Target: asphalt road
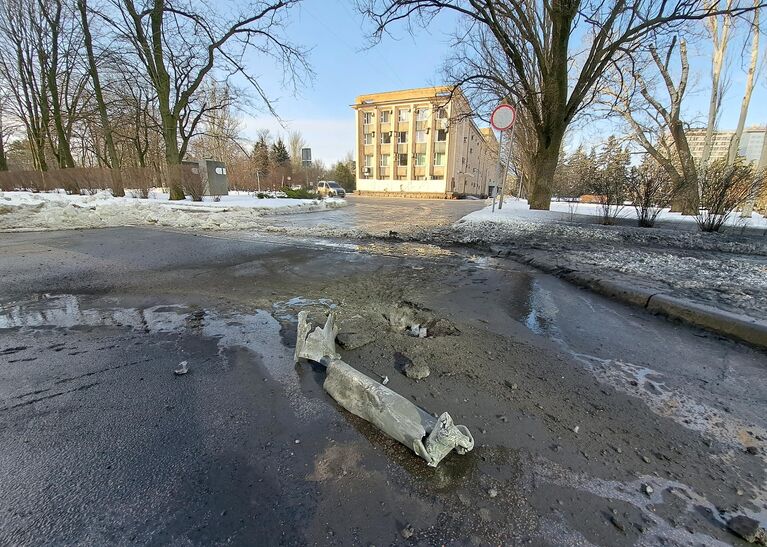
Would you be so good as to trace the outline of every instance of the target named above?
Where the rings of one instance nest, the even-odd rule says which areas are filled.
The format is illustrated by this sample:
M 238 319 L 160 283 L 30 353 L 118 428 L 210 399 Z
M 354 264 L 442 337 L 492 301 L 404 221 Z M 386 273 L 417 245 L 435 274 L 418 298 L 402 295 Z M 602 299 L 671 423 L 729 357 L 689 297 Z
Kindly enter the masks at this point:
M 418 245 L 267 239 L 260 236 L 208 237 L 151 229 L 125 228 L 51 233 L 4 234 L 0 246 L 0 544 L 255 544 L 264 545 L 505 544 L 566 545 L 738 544 L 724 526 L 728 516 L 745 512 L 766 521 L 764 460 L 767 423 L 766 358 L 763 352 L 606 300 L 510 261 L 474 256 L 468 251 Z M 452 454 L 436 470 L 337 405 L 322 389 L 322 367 L 292 361 L 297 311 L 307 308 L 317 320 L 331 307 L 340 314 L 342 329 L 352 325 L 372 336 L 371 343 L 342 353 L 345 360 L 371 376 L 390 376 L 390 387 L 433 412 L 448 411 L 475 434 L 478 446 L 466 456 Z M 392 305 L 415 302 L 455 325 L 460 334 L 417 340 L 385 327 L 381 318 Z M 432 375 L 415 383 L 397 369 L 402 355 L 428 363 Z M 179 377 L 172 372 L 185 360 L 191 372 Z
M 487 205 L 484 200 L 416 200 L 392 198 L 365 197 L 350 195 L 346 199 L 348 203 L 347 207 L 308 214 L 279 215 L 268 218 L 268 223 L 273 226 L 309 228 L 324 225 L 330 225 L 337 228 L 360 230 L 373 233 L 392 231 L 398 232 L 404 229 L 424 229 L 451 224 L 466 215 Z

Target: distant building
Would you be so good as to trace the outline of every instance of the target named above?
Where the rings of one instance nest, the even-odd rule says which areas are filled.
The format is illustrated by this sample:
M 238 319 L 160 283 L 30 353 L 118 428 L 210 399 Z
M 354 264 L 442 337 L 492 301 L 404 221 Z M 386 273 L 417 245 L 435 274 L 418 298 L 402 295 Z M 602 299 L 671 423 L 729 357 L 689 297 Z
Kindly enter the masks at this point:
M 750 162 L 758 163 L 765 134 L 765 127 L 753 126 L 743 130 L 739 146 L 738 154 Z M 710 160 L 713 161 L 727 157 L 732 140 L 735 135 L 735 131 L 713 131 L 713 143 Z M 699 162 L 702 158 L 706 132 L 704 129 L 691 129 L 686 132 L 687 139 L 693 159 Z
M 734 135 L 734 131 L 713 131 L 713 144 L 710 156 L 710 161 L 714 161 L 727 157 L 731 140 Z M 686 136 L 692 157 L 696 162 L 700 162 L 703 156 L 706 132 L 705 128 L 701 129 L 691 129 L 686 132 Z
M 747 161 L 758 163 L 759 161 L 765 137 L 765 127 L 754 126 L 744 130 L 739 145 L 739 154 L 745 157 Z
M 500 175 L 498 164 L 497 142 L 491 129 L 480 130 L 471 119 L 471 109 L 464 95 L 458 89 L 451 97 L 449 87 L 429 87 L 359 96 L 353 106 L 356 116 L 356 161 L 357 191 L 362 194 L 414 197 L 430 197 L 449 198 L 461 195 L 487 196 L 496 185 Z

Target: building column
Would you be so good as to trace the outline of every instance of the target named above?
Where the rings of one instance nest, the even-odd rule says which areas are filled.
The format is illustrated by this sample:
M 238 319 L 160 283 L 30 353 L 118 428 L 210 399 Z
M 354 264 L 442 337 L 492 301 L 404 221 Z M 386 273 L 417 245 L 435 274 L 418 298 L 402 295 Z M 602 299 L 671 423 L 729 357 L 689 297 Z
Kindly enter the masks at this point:
M 433 173 L 434 149 L 433 143 L 435 135 L 434 134 L 434 123 L 435 119 L 434 110 L 434 105 L 430 103 L 429 106 L 429 117 L 426 124 L 426 128 L 425 132 L 427 137 L 426 148 L 426 180 L 430 181 Z
M 410 110 L 408 137 L 408 152 L 409 156 L 408 167 L 408 173 L 407 178 L 410 180 L 415 180 L 415 160 L 414 156 L 416 151 L 415 130 L 416 126 L 415 117 L 415 103 L 409 104 Z
M 373 137 L 373 164 L 374 174 L 373 178 L 377 180 L 381 179 L 380 172 L 380 144 L 379 146 L 380 138 L 380 112 L 378 107 L 376 106 L 374 110 Z

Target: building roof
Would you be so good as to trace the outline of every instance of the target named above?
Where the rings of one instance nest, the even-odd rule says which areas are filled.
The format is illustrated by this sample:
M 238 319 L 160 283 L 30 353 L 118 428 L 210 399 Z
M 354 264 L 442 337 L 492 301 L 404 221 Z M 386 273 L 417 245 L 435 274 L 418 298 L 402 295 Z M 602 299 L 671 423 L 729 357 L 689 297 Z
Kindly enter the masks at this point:
M 451 92 L 456 96 L 464 98 L 460 89 L 449 86 L 434 86 L 432 87 L 425 87 L 368 94 L 358 96 L 353 107 L 359 107 L 368 103 L 378 104 L 385 103 L 394 103 L 413 100 L 433 100 L 439 98 L 447 99 Z

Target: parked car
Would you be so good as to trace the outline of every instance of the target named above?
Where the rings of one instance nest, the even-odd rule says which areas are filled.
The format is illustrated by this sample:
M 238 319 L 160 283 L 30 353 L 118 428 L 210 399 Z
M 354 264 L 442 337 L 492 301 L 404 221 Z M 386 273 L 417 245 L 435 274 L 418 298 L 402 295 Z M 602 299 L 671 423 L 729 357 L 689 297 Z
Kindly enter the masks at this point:
M 346 196 L 346 192 L 344 188 L 340 186 L 337 182 L 333 181 L 319 181 L 317 185 L 317 195 L 321 197 L 338 197 L 343 198 Z

